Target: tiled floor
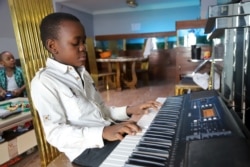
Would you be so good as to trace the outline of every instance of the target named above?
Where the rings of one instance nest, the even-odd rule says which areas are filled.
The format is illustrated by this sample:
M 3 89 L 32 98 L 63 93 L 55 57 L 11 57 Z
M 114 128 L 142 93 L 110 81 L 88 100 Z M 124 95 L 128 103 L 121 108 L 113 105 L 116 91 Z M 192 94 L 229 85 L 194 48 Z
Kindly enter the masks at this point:
M 131 105 L 141 103 L 145 101 L 151 100 L 155 100 L 158 97 L 165 97 L 174 95 L 174 83 L 171 81 L 160 82 L 158 81 L 152 81 L 149 86 L 144 86 L 140 85 L 137 89 L 125 89 L 122 91 L 111 90 L 107 91 L 101 88 L 100 90 L 101 94 L 107 105 L 119 106 L 126 105 Z M 25 158 L 16 164 L 11 166 L 14 167 L 37 167 L 41 166 L 40 164 L 39 155 L 37 150 L 34 151 L 34 152 L 30 154 Z

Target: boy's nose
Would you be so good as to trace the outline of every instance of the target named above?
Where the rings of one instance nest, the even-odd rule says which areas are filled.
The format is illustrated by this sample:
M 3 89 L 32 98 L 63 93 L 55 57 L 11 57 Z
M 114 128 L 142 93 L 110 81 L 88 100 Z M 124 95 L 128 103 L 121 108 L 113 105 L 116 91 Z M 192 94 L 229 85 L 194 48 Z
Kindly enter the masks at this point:
M 86 45 L 84 44 L 82 44 L 79 48 L 80 51 L 86 51 Z

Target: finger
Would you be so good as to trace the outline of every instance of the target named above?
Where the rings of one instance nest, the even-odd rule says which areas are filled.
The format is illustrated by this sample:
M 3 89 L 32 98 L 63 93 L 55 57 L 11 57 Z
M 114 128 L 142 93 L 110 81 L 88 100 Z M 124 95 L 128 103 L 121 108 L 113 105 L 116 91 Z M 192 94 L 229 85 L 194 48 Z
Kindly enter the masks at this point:
M 117 138 L 115 139 L 122 140 L 124 138 L 124 134 L 118 133 L 116 133 L 115 137 Z
M 156 101 L 155 100 L 154 105 L 158 107 L 162 106 L 162 103 Z
M 139 114 L 148 114 L 149 113 L 149 109 L 147 108 L 145 109 L 142 110 L 142 112 L 141 110 Z
M 133 122 L 126 122 L 123 126 L 119 131 L 119 133 L 124 134 L 134 135 L 138 132 L 140 131 L 140 127 L 138 126 Z
M 154 107 L 152 104 L 145 104 L 139 107 L 141 108 L 139 109 L 143 110 Z
M 162 104 L 159 102 L 155 101 L 151 101 L 147 104 L 150 104 L 152 108 L 156 108 L 155 109 L 159 108 Z
M 141 131 L 141 129 L 137 124 L 133 122 L 134 123 L 130 123 L 125 126 L 128 128 L 129 128 L 129 134 L 135 135 L 136 133 Z

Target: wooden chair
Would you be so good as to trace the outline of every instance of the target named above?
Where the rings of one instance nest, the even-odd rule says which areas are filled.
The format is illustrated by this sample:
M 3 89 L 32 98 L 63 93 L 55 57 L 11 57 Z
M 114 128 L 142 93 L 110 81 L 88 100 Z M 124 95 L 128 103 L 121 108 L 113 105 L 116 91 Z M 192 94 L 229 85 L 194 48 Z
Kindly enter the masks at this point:
M 142 78 L 143 82 L 144 85 L 148 85 L 149 83 L 149 58 L 143 61 L 137 63 L 141 63 L 139 64 L 139 68 L 136 69 L 137 76 Z
M 191 92 L 197 91 L 201 91 L 203 89 L 195 83 L 194 83 L 192 78 L 190 77 L 184 77 L 179 83 L 175 85 L 175 95 L 178 96 L 176 95 L 181 95 Z
M 175 87 L 175 95 L 178 96 L 176 95 L 181 95 L 185 94 L 189 92 L 197 91 L 201 91 L 203 89 L 197 85 L 193 84 L 176 84 Z
M 137 67 L 136 71 L 137 75 L 142 77 L 142 78 L 144 85 L 148 85 L 149 83 L 149 54 L 148 57 L 146 60 L 139 62 L 138 61 L 139 65 L 137 64 L 138 69 Z M 143 53 L 142 51 L 143 55 L 145 50 L 146 44 L 148 39 L 147 38 L 144 42 L 143 49 Z
M 96 60 L 96 54 L 94 46 L 94 42 L 92 38 L 87 38 L 86 41 L 88 63 L 90 72 L 90 74 L 92 77 L 97 88 L 99 85 L 99 78 L 101 78 L 104 80 L 107 91 L 110 87 L 115 88 L 116 88 L 115 79 L 116 81 L 116 73 L 112 71 L 112 68 L 110 64 L 109 64 L 107 72 L 100 72 L 98 69 L 98 68 Z

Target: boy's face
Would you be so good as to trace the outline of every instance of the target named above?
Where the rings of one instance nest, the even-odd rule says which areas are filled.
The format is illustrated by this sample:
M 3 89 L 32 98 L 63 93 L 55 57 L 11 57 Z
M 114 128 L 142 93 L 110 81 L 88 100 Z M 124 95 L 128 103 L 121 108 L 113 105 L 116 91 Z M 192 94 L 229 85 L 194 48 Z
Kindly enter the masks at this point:
M 14 68 L 15 66 L 15 62 L 16 62 L 14 57 L 11 53 L 7 52 L 3 54 L 2 57 L 1 65 L 2 65 L 6 68 Z
M 84 28 L 81 24 L 80 22 L 70 21 L 64 21 L 62 22 L 61 23 L 60 28 L 58 32 L 58 39 L 52 40 L 53 41 L 51 46 L 53 55 L 55 59 L 56 60 L 64 64 L 73 66 L 74 67 L 78 67 L 84 65 L 85 65 L 86 57 L 86 52 L 85 41 L 86 37 Z M 52 50 L 56 50 L 55 54 Z

